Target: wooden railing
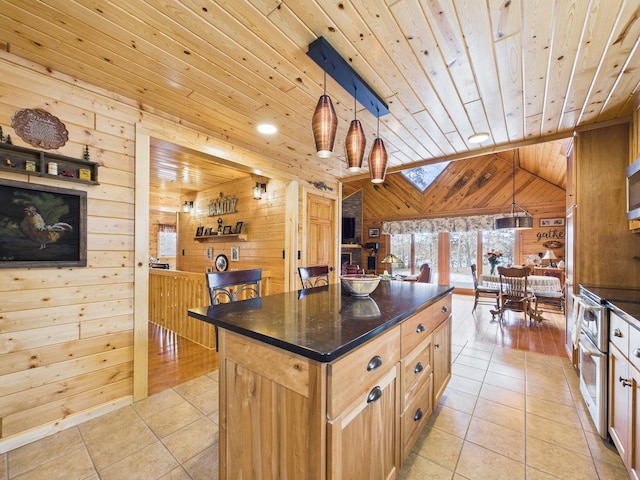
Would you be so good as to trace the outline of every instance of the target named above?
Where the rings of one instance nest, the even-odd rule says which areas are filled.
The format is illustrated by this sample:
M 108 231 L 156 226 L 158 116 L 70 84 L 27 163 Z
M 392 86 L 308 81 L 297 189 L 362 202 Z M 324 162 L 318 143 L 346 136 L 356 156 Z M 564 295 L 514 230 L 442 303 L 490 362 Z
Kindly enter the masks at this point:
M 206 281 L 205 274 L 171 270 L 149 269 L 149 321 L 170 330 L 187 339 L 211 349 L 215 348 L 215 326 L 188 316 L 187 311 L 191 308 L 209 305 L 210 301 Z M 268 294 L 269 272 L 263 271 L 261 290 L 263 296 Z
M 215 348 L 215 333 L 213 325 L 201 321 L 187 316 L 187 309 L 206 305 L 210 303 L 204 274 L 200 274 L 170 270 L 162 270 L 150 269 L 149 274 L 149 321 L 170 330 L 187 339 L 211 349 Z

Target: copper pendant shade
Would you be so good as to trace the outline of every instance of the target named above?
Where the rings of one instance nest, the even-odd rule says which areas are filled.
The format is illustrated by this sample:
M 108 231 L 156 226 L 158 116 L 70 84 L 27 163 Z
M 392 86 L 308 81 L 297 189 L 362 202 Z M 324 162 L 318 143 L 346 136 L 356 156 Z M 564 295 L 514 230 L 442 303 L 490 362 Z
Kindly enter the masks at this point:
M 387 161 L 387 153 L 383 142 L 379 134 L 379 118 L 378 116 L 377 127 L 377 137 L 370 152 L 368 163 L 369 163 L 370 177 L 372 183 L 382 183 L 384 180 L 386 175 Z
M 357 171 L 361 169 L 365 151 L 366 143 L 366 139 L 360 120 L 354 119 L 351 123 L 345 141 L 345 147 L 347 159 L 348 171 Z
M 369 156 L 369 164 L 371 183 L 382 183 L 384 180 L 386 175 L 387 157 L 387 153 L 382 139 L 376 138 L 375 140 Z
M 320 97 L 312 119 L 312 129 L 315 141 L 317 156 L 323 158 L 327 158 L 331 156 L 335 140 L 338 120 L 330 97 L 325 94 Z

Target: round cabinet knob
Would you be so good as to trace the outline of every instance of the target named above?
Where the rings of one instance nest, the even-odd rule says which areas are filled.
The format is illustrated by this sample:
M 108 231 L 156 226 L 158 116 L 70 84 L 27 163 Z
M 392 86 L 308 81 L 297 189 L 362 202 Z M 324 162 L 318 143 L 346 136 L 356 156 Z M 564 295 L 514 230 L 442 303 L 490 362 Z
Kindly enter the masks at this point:
M 416 333 L 421 333 L 425 331 L 426 329 L 426 328 L 421 322 L 416 328 Z
M 621 330 L 617 328 L 616 328 L 613 333 L 614 336 L 617 337 L 621 338 L 623 336 Z
M 443 312 L 441 313 L 445 313 L 448 312 L 448 308 L 447 306 L 443 306 L 441 310 Z
M 414 373 L 417 374 L 423 371 L 424 369 L 424 367 L 422 363 L 420 362 L 418 362 L 415 367 L 414 369 Z
M 640 348 L 637 348 L 633 350 L 633 355 L 636 357 L 640 358 Z

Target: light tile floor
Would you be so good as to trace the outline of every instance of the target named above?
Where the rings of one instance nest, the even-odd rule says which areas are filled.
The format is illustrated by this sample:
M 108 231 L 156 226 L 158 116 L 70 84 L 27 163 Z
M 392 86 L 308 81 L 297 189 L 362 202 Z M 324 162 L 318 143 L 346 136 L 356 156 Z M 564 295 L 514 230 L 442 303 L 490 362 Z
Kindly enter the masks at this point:
M 615 449 L 597 435 L 579 394 L 577 376 L 568 359 L 466 341 L 463 345 L 453 345 L 453 373 L 451 381 L 416 445 L 399 474 L 400 480 L 449 479 L 500 479 L 517 480 L 572 479 L 601 480 L 629 478 Z M 215 371 L 152 396 L 145 400 L 9 452 L 0 456 L 0 479 L 97 480 L 161 479 L 166 480 L 199 479 L 217 479 L 218 434 L 217 415 L 218 377 Z

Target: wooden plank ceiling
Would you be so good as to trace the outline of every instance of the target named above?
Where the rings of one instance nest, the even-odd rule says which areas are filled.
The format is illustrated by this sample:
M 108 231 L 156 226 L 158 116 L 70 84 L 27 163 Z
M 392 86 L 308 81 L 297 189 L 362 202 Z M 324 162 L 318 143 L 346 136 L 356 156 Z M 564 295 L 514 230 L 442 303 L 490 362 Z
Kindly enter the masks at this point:
M 367 174 L 347 172 L 342 143 L 354 114 L 352 96 L 329 77 L 326 90 L 332 98 L 340 121 L 333 158 L 324 161 L 315 156 L 310 121 L 318 98 L 323 93 L 323 72 L 306 54 L 308 44 L 323 35 L 389 106 L 390 114 L 380 118 L 380 132 L 389 153 L 389 172 L 450 158 L 454 160 L 570 136 L 575 127 L 630 115 L 640 79 L 638 41 L 640 30 L 640 4 L 635 0 L 489 0 L 349 0 L 204 0 L 50 0 L 30 1 L 0 0 L 0 45 L 10 53 L 135 100 L 150 110 L 180 118 L 184 123 L 209 135 L 269 156 L 274 162 L 316 175 L 355 180 Z M 561 185 L 559 166 L 542 163 L 525 167 L 533 173 Z M 358 104 L 358 118 L 362 121 L 370 147 L 376 134 L 376 118 Z M 256 133 L 256 124 L 267 121 L 278 126 L 278 134 L 268 136 Z M 491 138 L 479 146 L 466 140 L 474 132 L 488 132 Z M 523 166 L 529 156 L 521 154 Z

